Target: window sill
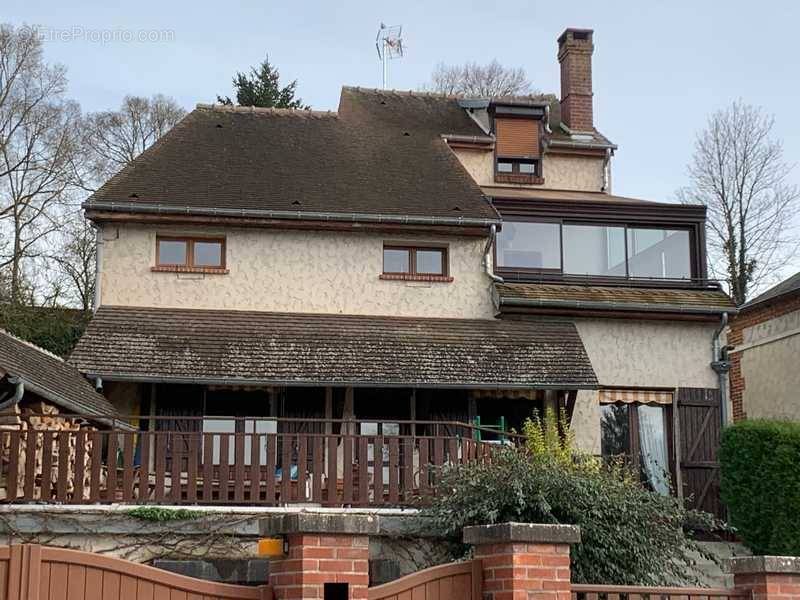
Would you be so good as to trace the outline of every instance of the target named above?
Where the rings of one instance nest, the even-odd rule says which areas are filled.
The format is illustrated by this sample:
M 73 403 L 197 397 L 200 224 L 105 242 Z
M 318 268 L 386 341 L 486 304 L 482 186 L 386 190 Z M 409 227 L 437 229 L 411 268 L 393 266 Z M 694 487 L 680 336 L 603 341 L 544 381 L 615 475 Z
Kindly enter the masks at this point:
M 541 185 L 545 182 L 543 177 L 533 175 L 513 174 L 506 174 L 496 173 L 494 178 L 496 183 L 528 184 L 533 185 Z
M 435 282 L 449 283 L 453 281 L 453 277 L 440 275 L 424 275 L 404 274 L 384 273 L 379 276 L 380 280 L 402 281 Z
M 178 273 L 210 274 L 217 275 L 229 274 L 229 270 L 225 268 L 201 267 L 164 266 L 155 266 L 151 267 L 151 272 Z

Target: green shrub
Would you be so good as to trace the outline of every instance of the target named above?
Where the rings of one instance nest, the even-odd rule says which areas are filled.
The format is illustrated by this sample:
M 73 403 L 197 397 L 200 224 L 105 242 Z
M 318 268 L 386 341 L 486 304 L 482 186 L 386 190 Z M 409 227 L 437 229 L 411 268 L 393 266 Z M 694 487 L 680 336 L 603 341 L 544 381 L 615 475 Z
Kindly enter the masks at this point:
M 56 308 L 6 304 L 0 304 L 0 329 L 4 329 L 10 333 L 45 349 L 59 356 L 66 358 L 72 350 L 85 329 L 90 315 L 80 310 L 56 307 Z
M 534 411 L 532 418 L 527 419 L 523 424 L 523 434 L 525 438 L 525 447 L 534 460 L 554 460 L 562 465 L 569 466 L 573 464 L 577 451 L 575 447 L 575 438 L 567 417 L 566 410 L 562 407 L 557 416 L 552 406 L 545 410 L 544 417 L 540 418 L 538 411 Z
M 583 583 L 630 585 L 680 584 L 686 582 L 686 566 L 694 563 L 694 557 L 712 558 L 684 532 L 684 526 L 691 525 L 713 528 L 716 524 L 710 515 L 687 511 L 678 499 L 650 493 L 631 477 L 621 475 L 621 468 L 603 469 L 597 460 L 576 461 L 571 465 L 511 448 L 499 448 L 491 464 L 466 464 L 445 470 L 432 505 L 422 511 L 440 532 L 452 538 L 460 538 L 464 526 L 504 522 L 557 523 L 579 525 L 581 530 L 581 542 L 573 547 L 571 554 L 573 581 Z
M 800 555 L 800 423 L 753 420 L 740 422 L 725 429 L 722 434 L 720 451 L 722 500 L 728 506 L 731 524 L 754 553 L 773 555 Z

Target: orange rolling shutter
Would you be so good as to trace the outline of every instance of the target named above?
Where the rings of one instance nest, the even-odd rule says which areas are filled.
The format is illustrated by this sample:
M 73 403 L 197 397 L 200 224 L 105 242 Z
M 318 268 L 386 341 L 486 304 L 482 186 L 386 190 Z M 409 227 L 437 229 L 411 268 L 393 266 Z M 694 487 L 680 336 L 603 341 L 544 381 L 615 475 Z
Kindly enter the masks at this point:
M 496 150 L 497 156 L 509 157 L 538 158 L 540 154 L 540 121 L 535 119 L 507 118 L 495 118 Z

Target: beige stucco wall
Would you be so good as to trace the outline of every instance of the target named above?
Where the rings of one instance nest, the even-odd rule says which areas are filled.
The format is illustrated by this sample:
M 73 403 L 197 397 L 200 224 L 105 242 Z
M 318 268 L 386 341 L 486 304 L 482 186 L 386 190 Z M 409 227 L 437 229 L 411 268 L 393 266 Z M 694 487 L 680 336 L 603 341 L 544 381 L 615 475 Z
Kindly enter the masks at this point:
M 501 184 L 512 187 L 532 187 L 550 189 L 590 191 L 601 191 L 603 184 L 603 158 L 545 154 L 542 165 L 545 183 L 537 186 L 521 186 L 510 184 Z M 462 164 L 479 185 L 495 185 L 494 178 L 493 153 L 489 151 L 481 151 L 461 149 L 454 149 L 455 154 L 460 160 Z
M 800 421 L 800 359 L 800 311 L 795 311 L 744 330 L 741 348 L 741 370 L 745 385 L 743 392 L 743 405 L 748 418 L 790 419 Z
M 712 338 L 716 327 L 713 323 L 687 323 L 656 321 L 603 319 L 577 319 L 576 325 L 601 386 L 608 387 L 670 388 L 685 387 L 718 388 L 718 378 L 710 367 Z M 600 407 L 596 391 L 578 391 L 572 425 L 578 445 L 583 449 L 594 454 L 600 454 Z
M 406 235 L 384 235 L 369 233 L 290 231 L 255 229 L 173 228 L 130 225 L 118 227 L 106 226 L 104 232 L 101 290 L 101 304 L 160 307 L 383 315 L 433 317 L 492 318 L 495 312 L 490 291 L 491 282 L 482 267 L 485 238 Z M 152 272 L 157 232 L 172 235 L 226 235 L 228 275 L 200 275 Z M 382 269 L 382 249 L 384 242 L 403 243 L 447 244 L 449 252 L 451 283 L 385 281 L 378 279 Z

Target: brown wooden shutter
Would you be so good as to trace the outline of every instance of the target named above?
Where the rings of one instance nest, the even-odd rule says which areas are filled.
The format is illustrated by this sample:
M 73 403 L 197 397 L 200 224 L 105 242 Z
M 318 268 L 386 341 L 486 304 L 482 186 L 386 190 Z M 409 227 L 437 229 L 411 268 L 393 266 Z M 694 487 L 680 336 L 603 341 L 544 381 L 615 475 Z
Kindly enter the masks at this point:
M 679 388 L 676 395 L 676 401 L 678 413 L 680 477 L 682 481 L 682 494 L 687 503 L 688 507 L 709 512 L 722 519 L 726 519 L 726 512 L 720 498 L 720 476 L 717 455 L 720 438 L 720 412 L 721 396 L 718 389 L 696 388 Z
M 511 119 L 498 117 L 495 121 L 496 143 L 496 156 L 509 157 L 538 158 L 540 154 L 540 124 L 539 120 L 515 118 Z

